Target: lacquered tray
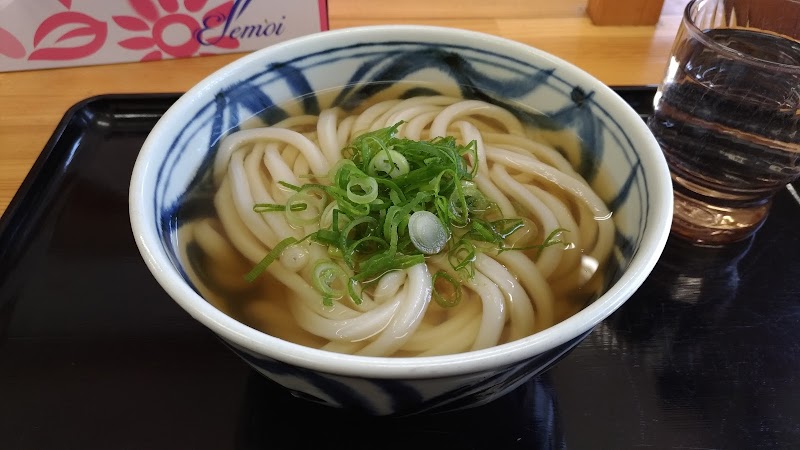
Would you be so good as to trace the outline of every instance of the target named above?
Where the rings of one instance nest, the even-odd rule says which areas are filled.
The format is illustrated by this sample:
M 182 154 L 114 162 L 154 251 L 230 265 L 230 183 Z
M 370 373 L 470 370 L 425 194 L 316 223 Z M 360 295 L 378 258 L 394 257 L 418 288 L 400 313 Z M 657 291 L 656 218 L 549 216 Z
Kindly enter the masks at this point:
M 594 449 L 665 448 L 800 448 L 800 205 L 790 190 L 781 193 L 766 224 L 751 241 L 723 249 L 694 248 L 671 240 L 659 265 L 636 295 L 553 369 L 492 404 L 463 412 L 404 418 L 370 418 L 311 404 L 293 397 L 253 371 L 166 296 L 148 272 L 135 247 L 128 221 L 127 196 L 129 176 L 141 143 L 162 113 L 175 101 L 177 95 L 109 95 L 86 100 L 68 111 L 0 222 L 0 448 L 7 449 L 207 449 L 254 448 L 407 449 L 422 445 L 443 449 L 560 448 Z M 644 117 L 649 113 L 654 89 L 631 87 L 617 89 Z

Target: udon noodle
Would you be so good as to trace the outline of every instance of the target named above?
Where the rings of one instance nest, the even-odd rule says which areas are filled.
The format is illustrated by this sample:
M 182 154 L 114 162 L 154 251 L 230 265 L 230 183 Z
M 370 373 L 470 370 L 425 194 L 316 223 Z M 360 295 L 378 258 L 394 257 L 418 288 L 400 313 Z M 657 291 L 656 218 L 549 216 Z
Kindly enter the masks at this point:
M 370 356 L 421 356 L 454 353 L 482 349 L 529 336 L 570 316 L 599 294 L 605 282 L 603 268 L 613 248 L 614 227 L 609 210 L 565 156 L 522 124 L 513 113 L 487 102 L 444 96 L 432 96 L 380 101 L 351 114 L 336 108 L 324 109 L 318 116 L 298 115 L 271 126 L 236 131 L 222 140 L 213 167 L 216 216 L 191 222 L 182 228 L 182 240 L 193 242 L 204 257 L 196 284 L 206 298 L 228 315 L 277 337 L 328 350 Z M 481 192 L 502 211 L 503 217 L 525 217 L 536 239 L 541 241 L 549 230 L 562 229 L 568 245 L 552 245 L 537 251 L 479 252 L 474 261 L 474 275 L 464 281 L 463 297 L 457 307 L 445 308 L 431 301 L 432 273 L 439 271 L 454 272 L 444 255 L 429 255 L 423 263 L 385 274 L 363 293 L 363 302 L 357 305 L 347 295 L 326 307 L 308 277 L 314 260 L 327 257 L 327 249 L 308 240 L 288 248 L 267 269 L 268 274 L 254 283 L 243 282 L 242 276 L 288 235 L 301 239 L 320 225 L 295 226 L 281 212 L 254 213 L 254 203 L 284 203 L 292 192 L 280 184 L 326 183 L 331 170 L 342 157 L 342 151 L 357 135 L 387 127 L 402 121 L 397 136 L 419 141 L 441 136 L 454 136 L 460 144 L 475 141 L 477 149 L 478 172 L 473 181 Z

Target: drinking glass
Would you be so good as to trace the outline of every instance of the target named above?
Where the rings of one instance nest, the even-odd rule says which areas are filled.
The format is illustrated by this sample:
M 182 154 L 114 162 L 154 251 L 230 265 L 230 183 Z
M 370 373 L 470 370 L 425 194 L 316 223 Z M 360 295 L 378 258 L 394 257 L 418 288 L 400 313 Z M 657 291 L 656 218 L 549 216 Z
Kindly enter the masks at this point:
M 655 98 L 655 112 L 649 121 L 649 127 L 661 145 L 671 171 L 675 198 L 672 233 L 696 243 L 713 245 L 730 243 L 747 238 L 758 229 L 766 218 L 775 194 L 800 175 L 800 72 L 800 0 L 693 0 L 687 5 L 671 54 L 666 73 Z

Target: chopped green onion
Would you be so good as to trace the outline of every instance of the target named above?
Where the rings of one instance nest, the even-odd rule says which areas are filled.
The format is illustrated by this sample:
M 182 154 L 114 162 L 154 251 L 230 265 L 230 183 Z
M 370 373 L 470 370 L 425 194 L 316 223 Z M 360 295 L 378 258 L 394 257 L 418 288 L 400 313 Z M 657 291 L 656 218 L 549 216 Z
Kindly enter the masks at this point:
M 486 211 L 490 208 L 491 204 L 488 200 L 473 182 L 462 182 L 461 191 L 462 195 L 463 195 L 469 211 L 473 214 Z
M 427 255 L 437 254 L 443 249 L 450 236 L 436 215 L 428 211 L 417 211 L 410 216 L 408 223 L 408 232 L 412 243 L 419 251 Z
M 491 225 L 479 220 L 473 220 L 471 224 L 471 237 L 475 240 L 487 242 L 496 242 L 497 240 L 492 228 Z
M 468 278 L 472 278 L 474 275 L 474 263 L 477 257 L 475 246 L 470 241 L 462 238 L 448 253 L 448 258 L 450 263 L 454 270 L 459 271 L 463 271 L 467 274 Z
M 359 288 L 359 284 L 357 280 L 353 278 L 349 279 L 347 289 L 348 289 L 348 293 L 355 304 L 359 305 L 363 303 L 363 299 L 361 294 L 361 290 Z
M 503 217 L 498 207 L 479 190 L 474 181 L 478 171 L 477 143 L 459 144 L 453 136 L 439 137 L 426 141 L 417 141 L 395 137 L 400 124 L 359 135 L 341 153 L 346 157 L 329 171 L 327 185 L 309 183 L 299 186 L 284 182 L 278 182 L 293 193 L 285 205 L 267 203 L 254 205 L 255 212 L 284 214 L 292 226 L 317 226 L 316 230 L 303 237 L 325 247 L 330 259 L 313 266 L 313 284 L 327 306 L 347 295 L 357 304 L 361 303 L 364 290 L 388 272 L 405 269 L 424 262 L 427 255 L 445 253 L 456 276 L 441 271 L 434 274 L 433 299 L 445 308 L 460 303 L 463 281 L 474 276 L 478 251 L 499 252 L 514 250 L 541 249 L 561 243 L 562 229 L 553 230 L 540 245 L 516 247 L 517 238 L 510 238 L 519 230 L 526 229 L 525 219 Z M 246 277 L 252 281 L 288 247 L 298 240 L 288 237 L 279 243 Z
M 279 242 L 262 260 L 247 273 L 244 277 L 248 282 L 252 282 L 262 274 L 273 261 L 277 259 L 286 248 L 298 242 L 294 237 L 288 237 Z
M 339 229 L 350 219 L 344 214 L 341 213 L 335 200 L 327 205 L 321 216 L 319 225 L 322 230 L 332 228 Z M 336 219 L 336 225 L 332 222 Z
M 301 190 L 301 187 L 299 187 L 284 181 L 280 181 L 277 183 L 291 190 L 298 192 Z
M 450 308 L 456 306 L 461 302 L 462 294 L 461 284 L 449 274 L 443 271 L 437 271 L 432 277 L 433 290 L 432 295 L 433 299 L 443 308 Z
M 550 233 L 543 241 L 542 244 L 520 247 L 515 247 L 501 248 L 500 251 L 513 250 L 531 250 L 535 249 L 538 250 L 537 254 L 541 254 L 542 251 L 548 247 L 560 244 L 567 244 L 560 237 L 562 233 L 569 231 L 563 228 L 557 228 Z
M 333 300 L 341 299 L 345 293 L 344 289 L 346 285 L 348 277 L 342 268 L 338 265 L 331 261 L 321 261 L 316 264 L 312 271 L 312 283 L 317 290 L 323 297 L 323 302 L 325 306 L 333 306 Z M 337 284 L 342 286 L 339 288 L 336 287 Z
M 491 223 L 494 231 L 497 236 L 504 240 L 506 239 L 519 230 L 525 227 L 524 221 L 520 219 L 501 219 Z
M 258 203 L 253 206 L 253 211 L 257 213 L 275 212 L 284 211 L 286 210 L 286 205 L 275 204 L 265 203 Z
M 402 154 L 395 150 L 394 149 L 384 150 L 376 154 L 370 161 L 367 173 L 374 177 L 378 176 L 382 177 L 395 178 L 399 176 L 407 174 L 411 169 L 407 160 Z
M 326 205 L 327 199 L 327 195 L 324 190 L 316 187 L 302 188 L 300 191 L 292 195 L 287 201 L 286 216 L 290 224 L 294 226 L 304 226 L 318 223 Z
M 367 204 L 372 202 L 378 198 L 378 183 L 373 177 L 352 177 L 347 184 L 347 194 L 348 200 L 358 204 Z
M 363 262 L 361 270 L 352 278 L 358 281 L 363 281 L 370 282 L 375 281 L 385 274 L 391 271 L 401 269 L 407 269 L 417 264 L 424 263 L 424 256 L 420 254 L 414 255 L 405 255 L 388 251 L 381 253 L 377 253 Z

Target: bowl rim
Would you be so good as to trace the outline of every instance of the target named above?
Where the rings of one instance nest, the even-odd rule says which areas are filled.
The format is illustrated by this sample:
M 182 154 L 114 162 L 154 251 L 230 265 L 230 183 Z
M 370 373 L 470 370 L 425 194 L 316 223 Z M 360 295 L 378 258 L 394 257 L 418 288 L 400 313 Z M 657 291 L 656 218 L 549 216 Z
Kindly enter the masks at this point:
M 419 25 L 373 25 L 315 33 L 281 42 L 246 55 L 220 68 L 195 85 L 178 99 L 161 118 L 146 139 L 134 165 L 129 194 L 129 213 L 135 242 L 148 268 L 167 294 L 194 318 L 239 349 L 257 357 L 262 355 L 294 366 L 335 375 L 386 379 L 437 378 L 493 370 L 520 362 L 559 346 L 591 330 L 621 306 L 641 285 L 652 270 L 664 249 L 670 230 L 673 198 L 669 172 L 656 140 L 638 114 L 608 86 L 575 65 L 529 45 L 495 35 L 446 27 Z M 641 160 L 654 180 L 649 193 L 655 207 L 651 208 L 651 220 L 646 223 L 640 246 L 633 256 L 628 267 L 614 284 L 595 301 L 574 315 L 555 325 L 522 339 L 482 350 L 440 356 L 418 357 L 376 357 L 341 354 L 303 346 L 274 337 L 236 321 L 211 305 L 190 287 L 171 264 L 148 213 L 153 209 L 146 204 L 153 197 L 145 191 L 149 173 L 159 170 L 152 157 L 159 154 L 158 141 L 172 120 L 181 117 L 181 112 L 240 70 L 260 61 L 268 60 L 273 53 L 336 42 L 340 38 L 367 41 L 378 36 L 383 40 L 401 35 L 416 42 L 439 42 L 457 39 L 461 43 L 503 48 L 517 59 L 546 61 L 595 92 L 594 100 L 611 109 L 636 147 L 652 149 Z

